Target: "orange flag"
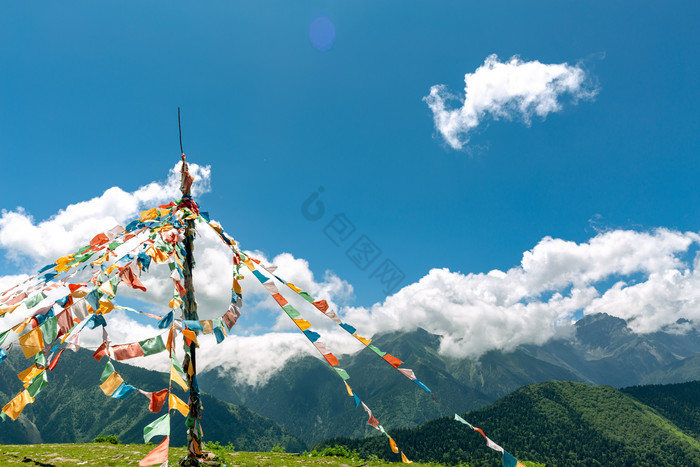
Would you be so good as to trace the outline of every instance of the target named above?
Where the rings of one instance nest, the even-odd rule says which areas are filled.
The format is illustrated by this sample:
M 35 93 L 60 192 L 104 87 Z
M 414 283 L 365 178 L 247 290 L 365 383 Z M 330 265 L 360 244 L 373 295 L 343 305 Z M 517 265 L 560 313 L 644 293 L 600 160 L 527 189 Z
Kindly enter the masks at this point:
M 390 445 L 392 452 L 396 453 L 397 455 L 399 452 L 399 450 L 397 445 L 393 439 L 393 438 L 390 437 L 389 439 Z

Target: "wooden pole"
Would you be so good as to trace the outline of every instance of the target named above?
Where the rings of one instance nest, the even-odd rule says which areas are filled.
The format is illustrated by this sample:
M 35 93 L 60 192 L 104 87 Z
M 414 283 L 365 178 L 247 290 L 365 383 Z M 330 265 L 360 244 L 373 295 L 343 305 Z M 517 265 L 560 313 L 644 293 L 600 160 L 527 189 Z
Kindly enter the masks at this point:
M 196 374 L 196 352 L 197 344 L 193 342 L 188 343 L 185 337 L 184 349 L 185 355 L 182 366 L 186 373 L 189 392 L 189 413 L 186 420 L 187 432 L 188 454 L 186 461 L 205 457 L 202 452 L 203 440 L 203 435 L 201 427 L 201 414 L 202 408 Z M 192 277 L 192 273 L 195 263 L 193 254 L 195 233 L 194 219 L 186 219 L 184 244 L 185 254 L 183 269 L 184 287 L 186 292 L 182 302 L 184 320 L 198 320 L 197 305 Z M 182 204 L 185 209 L 192 210 L 193 204 L 191 197 L 191 186 L 194 179 L 189 172 L 184 153 L 182 153 L 181 180 Z M 178 124 L 179 122 L 179 108 L 178 110 Z

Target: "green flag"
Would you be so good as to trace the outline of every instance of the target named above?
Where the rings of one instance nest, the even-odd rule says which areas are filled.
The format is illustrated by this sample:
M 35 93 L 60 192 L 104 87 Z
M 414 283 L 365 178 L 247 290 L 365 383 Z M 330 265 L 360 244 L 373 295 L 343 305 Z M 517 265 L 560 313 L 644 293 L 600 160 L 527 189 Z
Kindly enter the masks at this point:
M 144 442 L 148 442 L 152 437 L 160 435 L 169 436 L 170 432 L 170 416 L 169 412 L 157 419 L 150 424 L 144 427 Z
M 152 355 L 166 350 L 166 347 L 161 336 L 160 335 L 153 338 L 139 342 L 145 356 Z

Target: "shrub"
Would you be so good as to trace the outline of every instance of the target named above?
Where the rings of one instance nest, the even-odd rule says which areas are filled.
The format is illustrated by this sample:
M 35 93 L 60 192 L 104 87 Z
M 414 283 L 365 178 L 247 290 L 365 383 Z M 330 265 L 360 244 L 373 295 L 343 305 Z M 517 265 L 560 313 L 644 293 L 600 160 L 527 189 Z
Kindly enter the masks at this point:
M 95 443 L 102 443 L 117 444 L 121 444 L 120 440 L 119 439 L 116 435 L 109 435 L 99 434 L 94 440 Z
M 342 457 L 350 459 L 354 459 L 359 458 L 359 454 L 355 451 L 350 449 L 347 446 L 336 445 L 332 446 L 328 446 L 319 452 L 314 449 L 308 456 L 315 457 Z
M 214 442 L 210 441 L 204 444 L 205 449 L 211 451 L 216 456 L 214 460 L 221 461 L 225 461 L 225 455 L 230 452 L 234 452 L 235 448 L 230 441 L 225 445 L 222 446 L 218 441 Z

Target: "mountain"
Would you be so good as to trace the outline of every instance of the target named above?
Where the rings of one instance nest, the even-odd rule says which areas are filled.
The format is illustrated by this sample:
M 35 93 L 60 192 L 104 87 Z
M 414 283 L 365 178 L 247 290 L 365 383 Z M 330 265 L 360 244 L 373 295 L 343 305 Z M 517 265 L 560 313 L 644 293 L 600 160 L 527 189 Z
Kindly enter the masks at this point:
M 7 420 L 0 424 L 0 444 L 80 442 L 90 442 L 100 433 L 117 435 L 122 442 L 143 443 L 143 427 L 164 413 L 154 414 L 148 410 L 148 400 L 136 391 L 123 401 L 106 397 L 99 388 L 101 373 L 105 363 L 95 361 L 87 350 L 74 353 L 69 351 L 63 354 L 59 363 L 49 375 L 49 383 L 37 397 L 34 403 L 27 405 L 17 421 Z M 206 441 L 230 442 L 239 449 L 267 451 L 277 443 L 292 452 L 304 451 L 305 445 L 274 422 L 257 414 L 246 408 L 221 401 L 204 393 L 202 399 L 204 409 L 202 417 Z M 9 401 L 22 387 L 16 375 L 31 364 L 18 348 L 0 365 L 0 395 L 3 401 Z M 167 375 L 113 362 L 115 369 L 126 382 L 147 391 L 159 390 L 168 386 Z M 186 429 L 183 416 L 176 412 L 171 415 L 171 445 L 186 445 Z M 187 396 L 182 392 L 178 396 L 185 401 Z
M 669 331 L 661 331 L 645 334 L 637 334 L 632 331 L 624 320 L 604 314 L 587 315 L 576 323 L 575 339 L 569 340 L 554 340 L 542 346 L 523 346 L 522 350 L 537 358 L 568 369 L 577 374 L 581 380 L 596 384 L 606 384 L 616 387 L 622 387 L 651 382 L 649 378 L 654 378 L 653 382 L 683 382 L 700 378 L 700 372 L 692 372 L 692 368 L 678 371 L 672 381 L 665 378 L 672 369 L 686 365 L 683 361 L 689 358 L 696 361 L 700 356 L 700 333 L 694 330 L 681 334 Z
M 274 420 L 309 444 L 333 436 L 362 436 L 372 434 L 373 429 L 366 424 L 366 416 L 361 408 L 356 408 L 336 374 L 324 363 L 313 357 L 303 357 L 288 363 L 283 370 L 272 376 L 265 384 L 255 387 L 236 383 L 234 372 L 219 370 L 201 374 L 201 386 L 209 388 L 213 395 L 229 402 L 243 404 L 258 413 Z M 397 333 L 380 336 L 373 341 L 379 348 L 401 358 L 435 394 L 439 395 L 441 401 L 459 412 L 483 407 L 516 388 L 526 384 L 554 379 L 579 379 L 574 373 L 517 351 L 511 354 L 493 353 L 486 356 L 480 361 L 452 360 L 438 355 L 439 337 L 420 329 L 412 333 Z M 380 359 L 368 348 L 356 354 L 340 358 L 341 365 L 350 375 L 352 388 L 373 411 L 384 426 L 409 427 L 445 415 L 445 408 L 434 402 L 431 397 Z
M 680 394 L 680 405 L 691 408 L 697 416 L 700 406 L 696 382 L 680 385 L 630 389 L 635 396 L 608 386 L 591 386 L 582 383 L 564 382 L 550 382 L 531 385 L 521 388 L 484 409 L 465 414 L 464 418 L 480 428 L 493 440 L 519 459 L 543 463 L 548 466 L 683 466 L 700 465 L 700 442 L 696 425 L 677 426 L 654 409 L 640 402 L 637 398 L 660 397 L 663 406 L 668 407 Z M 410 459 L 423 462 L 433 461 L 454 464 L 464 462 L 474 466 L 500 466 L 500 455 L 489 449 L 480 434 L 449 418 L 441 418 L 412 429 L 390 430 L 391 435 Z M 395 461 L 396 455 L 390 452 L 385 436 L 364 439 L 332 439 L 319 444 L 316 448 L 337 444 L 345 445 L 364 456 L 375 455 Z
M 476 410 L 525 385 L 549 381 L 572 381 L 621 387 L 653 382 L 681 382 L 700 378 L 700 334 L 693 330 L 683 334 L 662 331 L 649 334 L 634 334 L 623 320 L 604 314 L 585 316 L 576 323 L 574 335 L 568 339 L 553 340 L 542 346 L 522 346 L 511 352 L 491 351 L 477 360 L 444 357 L 438 353 L 440 338 L 421 329 L 414 332 L 378 335 L 373 341 L 378 347 L 401 359 L 438 397 L 455 412 Z M 355 407 L 337 376 L 321 361 L 311 356 L 293 360 L 265 383 L 255 387 L 237 383 L 235 371 L 218 369 L 200 375 L 201 384 L 222 400 L 247 407 L 278 422 L 290 432 L 310 444 L 332 436 L 356 437 L 373 434 L 362 410 Z M 340 359 L 341 366 L 349 372 L 351 386 L 387 428 L 410 427 L 447 414 L 447 410 L 432 401 L 431 397 L 391 368 L 371 351 L 366 350 Z
M 697 354 L 671 363 L 658 370 L 652 372 L 648 375 L 642 378 L 641 382 L 647 384 L 676 383 L 684 382 L 694 380 L 700 378 L 700 354 Z

